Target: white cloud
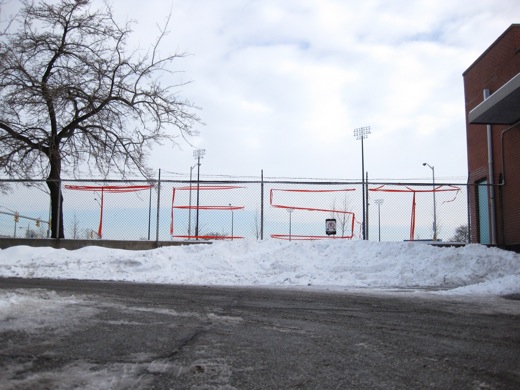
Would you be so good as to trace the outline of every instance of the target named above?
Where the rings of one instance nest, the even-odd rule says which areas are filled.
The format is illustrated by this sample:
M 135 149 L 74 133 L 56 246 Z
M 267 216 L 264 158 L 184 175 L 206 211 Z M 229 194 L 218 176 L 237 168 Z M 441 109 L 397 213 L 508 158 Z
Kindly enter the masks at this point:
M 143 47 L 152 42 L 157 32 L 156 24 L 163 23 L 168 12 L 172 11 L 171 34 L 162 49 L 166 52 L 185 51 L 193 54 L 175 63 L 176 70 L 183 70 L 170 82 L 195 81 L 183 88 L 182 95 L 202 107 L 201 116 L 206 125 L 197 127 L 201 132 L 200 138 L 193 141 L 196 146 L 206 149 L 203 174 L 257 175 L 264 168 L 273 176 L 356 178 L 360 176 L 360 147 L 352 133 L 354 128 L 369 125 L 373 132 L 366 141 L 366 166 L 373 178 L 382 177 L 389 178 L 430 177 L 421 164 L 425 158 L 435 165 L 440 176 L 465 176 L 467 171 L 463 86 L 462 74 L 478 57 L 520 15 L 520 3 L 516 0 L 471 0 L 365 1 L 343 0 L 271 0 L 257 1 L 221 0 L 174 0 L 170 3 L 160 0 L 132 1 L 114 3 L 114 10 L 121 19 L 137 20 L 135 41 Z M 188 173 L 194 162 L 190 145 L 184 145 L 172 154 L 169 147 L 157 147 L 151 160 L 156 168 Z M 338 164 L 321 164 L 331 156 L 338 156 Z

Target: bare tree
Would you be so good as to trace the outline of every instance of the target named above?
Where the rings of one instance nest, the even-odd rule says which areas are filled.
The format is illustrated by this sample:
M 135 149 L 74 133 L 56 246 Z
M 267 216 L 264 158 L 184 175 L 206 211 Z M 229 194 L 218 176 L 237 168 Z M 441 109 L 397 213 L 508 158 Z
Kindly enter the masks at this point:
M 338 210 L 338 211 L 331 211 L 331 217 L 336 219 L 338 227 L 341 232 L 341 236 L 345 236 L 348 227 L 352 222 L 352 215 L 346 212 L 350 211 L 351 207 L 349 198 L 348 200 L 346 194 L 342 200 L 341 209 L 336 209 L 336 200 L 335 198 L 331 206 L 333 210 Z
M 89 176 L 98 171 L 105 179 L 112 171 L 123 177 L 136 173 L 148 178 L 152 176 L 146 160 L 152 145 L 166 141 L 174 142 L 178 136 L 186 137 L 192 134 L 192 126 L 200 121 L 194 113 L 196 107 L 189 102 L 179 99 L 178 94 L 181 84 L 172 85 L 160 77 L 172 72 L 169 67 L 176 58 L 184 57 L 184 53 L 162 56 L 158 48 L 165 36 L 169 17 L 148 52 L 128 51 L 126 43 L 131 31 L 131 23 L 121 26 L 116 22 L 109 6 L 96 10 L 91 10 L 91 0 L 41 0 L 36 3 L 32 0 L 22 0 L 22 9 L 10 23 L 9 29 L 0 28 L 0 133 L 0 169 L 12 179 L 45 178 L 50 192 L 52 211 L 52 238 L 64 237 L 61 188 L 61 179 L 66 175 L 77 177 L 87 169 Z
M 7 194 L 10 190 L 10 188 L 7 183 L 3 182 L 0 182 L 0 193 L 3 194 Z M 0 29 L 0 37 L 1 37 L 6 34 L 5 33 L 5 29 L 8 27 L 9 23 L 3 22 L 3 19 L 2 21 L 2 25 L 2 29 Z M 5 4 L 5 0 L 0 0 L 0 18 L 3 18 L 3 10 L 2 6 Z M 3 26 L 5 24 L 7 26 Z
M 75 213 L 72 220 L 70 223 L 70 235 L 71 235 L 73 239 L 79 239 L 80 233 L 80 223 Z
M 469 242 L 470 235 L 469 228 L 467 225 L 461 225 L 456 228 L 454 236 L 450 239 L 450 241 L 459 242 L 465 242 L 465 243 Z

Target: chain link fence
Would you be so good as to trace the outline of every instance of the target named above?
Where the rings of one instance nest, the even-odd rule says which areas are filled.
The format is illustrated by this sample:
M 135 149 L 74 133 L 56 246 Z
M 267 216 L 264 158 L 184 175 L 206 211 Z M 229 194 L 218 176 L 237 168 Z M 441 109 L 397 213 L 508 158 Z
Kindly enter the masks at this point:
M 268 239 L 299 240 L 332 239 L 387 241 L 420 240 L 467 241 L 468 223 L 467 186 L 463 184 L 408 183 L 404 184 L 365 182 L 365 192 L 361 182 L 280 181 L 274 180 L 201 181 L 177 180 L 135 181 L 76 181 L 62 180 L 64 238 L 75 239 L 146 240 L 163 241 L 167 240 Z M 3 186 L 8 185 L 11 189 L 0 196 L 0 237 L 50 238 L 50 200 L 45 181 L 22 182 L 5 180 L 0 182 Z M 326 220 L 334 221 L 334 229 L 327 229 Z M 363 208 L 363 193 L 367 202 Z

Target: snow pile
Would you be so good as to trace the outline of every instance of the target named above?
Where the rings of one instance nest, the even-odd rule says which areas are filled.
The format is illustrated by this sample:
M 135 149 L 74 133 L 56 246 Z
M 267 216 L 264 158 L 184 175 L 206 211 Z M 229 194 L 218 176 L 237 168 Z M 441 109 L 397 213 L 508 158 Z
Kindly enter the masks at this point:
M 162 248 L 145 251 L 132 251 L 92 247 L 71 251 L 65 249 L 14 247 L 0 251 L 0 276 L 7 277 L 40 278 L 87 279 L 179 284 L 261 286 L 311 286 L 330 289 L 367 288 L 385 289 L 392 288 L 431 288 L 449 290 L 444 292 L 454 294 L 511 294 L 520 293 L 520 254 L 475 244 L 464 247 L 438 247 L 416 242 L 383 242 L 330 240 L 305 242 L 274 241 L 236 240 L 194 245 Z

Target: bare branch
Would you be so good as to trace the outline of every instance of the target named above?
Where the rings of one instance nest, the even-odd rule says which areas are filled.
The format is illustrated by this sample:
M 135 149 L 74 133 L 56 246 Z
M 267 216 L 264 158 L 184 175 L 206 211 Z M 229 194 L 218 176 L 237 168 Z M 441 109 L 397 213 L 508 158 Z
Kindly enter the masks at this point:
M 166 141 L 174 143 L 179 135 L 185 139 L 194 133 L 191 128 L 201 121 L 196 114 L 197 108 L 191 102 L 179 99 L 179 92 L 185 84 L 173 82 L 172 64 L 186 54 L 176 53 L 163 56 L 160 49 L 166 35 L 171 16 L 169 15 L 148 52 L 128 51 L 126 42 L 132 31 L 130 23 L 118 25 L 109 6 L 91 11 L 91 0 L 21 0 L 22 8 L 16 18 L 1 23 L 0 34 L 0 170 L 12 178 L 45 177 L 55 182 L 64 174 L 76 176 L 84 172 L 97 172 L 105 176 L 115 172 L 124 177 L 136 173 L 149 177 L 150 170 L 147 164 L 147 155 L 152 145 Z

